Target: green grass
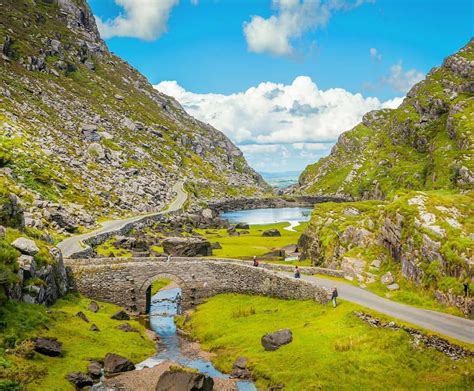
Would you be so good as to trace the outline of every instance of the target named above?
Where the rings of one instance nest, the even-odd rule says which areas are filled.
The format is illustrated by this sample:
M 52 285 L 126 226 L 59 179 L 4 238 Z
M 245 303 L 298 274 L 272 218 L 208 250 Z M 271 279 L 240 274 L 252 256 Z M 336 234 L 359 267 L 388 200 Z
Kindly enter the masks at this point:
M 170 284 L 173 281 L 169 279 L 160 279 L 156 281 L 155 280 L 152 284 L 151 293 L 152 296 L 156 294 L 159 291 Z
M 283 229 L 290 224 L 286 222 L 263 225 L 251 225 L 249 230 L 240 230 L 241 236 L 229 236 L 225 229 L 213 230 L 194 230 L 198 233 L 202 235 L 212 242 L 220 242 L 222 249 L 213 250 L 213 257 L 236 258 L 247 259 L 256 256 L 261 256 L 271 251 L 289 245 L 298 243 L 299 237 L 307 225 L 307 223 L 303 223 L 295 228 L 296 232 Z M 279 229 L 282 237 L 263 237 L 262 234 L 264 231 L 273 228 Z M 248 231 L 248 234 L 242 233 L 242 231 Z
M 141 333 L 126 333 L 115 328 L 123 322 L 110 319 L 111 315 L 121 308 L 115 305 L 99 302 L 100 308 L 99 313 L 94 313 L 88 310 L 89 299 L 74 295 L 68 295 L 47 310 L 45 307 L 23 303 L 9 302 L 2 308 L 0 320 L 6 322 L 7 327 L 2 332 L 2 341 L 4 346 L 10 340 L 16 341 L 17 347 L 21 340 L 31 337 L 42 336 L 55 337 L 63 343 L 63 357 L 57 358 L 35 354 L 33 359 L 24 359 L 0 350 L 0 361 L 4 360 L 8 361 L 9 368 L 3 368 L 0 362 L 0 381 L 6 378 L 12 377 L 17 380 L 29 378 L 27 372 L 40 374 L 38 379 L 28 385 L 28 390 L 74 390 L 73 386 L 64 378 L 67 373 L 77 371 L 85 372 L 90 359 L 102 360 L 108 352 L 117 353 L 130 359 L 134 362 L 138 362 L 152 355 L 155 351 L 154 343 L 144 335 L 144 327 L 139 322 L 134 320 L 128 321 L 132 326 L 138 329 Z M 85 323 L 74 315 L 81 310 L 89 319 L 91 323 Z M 88 331 L 92 323 L 96 324 L 100 328 L 99 332 Z
M 454 362 L 446 356 L 432 349 L 412 346 L 407 332 L 372 328 L 357 318 L 352 312 L 361 308 L 348 302 L 343 302 L 335 309 L 308 301 L 289 301 L 263 297 L 232 294 L 227 294 L 215 297 L 198 307 L 184 327 L 202 342 L 202 347 L 216 353 L 215 364 L 225 371 L 230 371 L 236 358 L 243 356 L 247 357 L 251 371 L 257 379 L 257 386 L 264 389 L 270 385 L 285 384 L 285 390 L 313 390 L 317 389 L 340 390 L 383 390 L 387 389 L 446 390 L 465 390 L 473 388 L 473 363 L 466 360 Z M 273 352 L 265 352 L 259 341 L 264 333 L 290 327 L 293 333 L 293 342 Z M 180 318 L 181 326 L 184 318 Z
M 126 249 L 121 248 L 117 249 L 113 244 L 116 240 L 115 236 L 107 241 L 100 245 L 95 248 L 96 253 L 100 257 L 109 257 L 112 253 L 114 257 L 118 257 L 127 258 L 132 257 L 132 252 Z

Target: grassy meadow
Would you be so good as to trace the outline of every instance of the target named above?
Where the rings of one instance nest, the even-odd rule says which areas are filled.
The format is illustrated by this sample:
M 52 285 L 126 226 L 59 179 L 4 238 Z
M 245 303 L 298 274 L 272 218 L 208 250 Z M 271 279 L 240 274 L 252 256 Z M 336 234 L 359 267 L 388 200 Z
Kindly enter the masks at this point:
M 474 365 L 472 360 L 454 361 L 435 350 L 414 345 L 406 332 L 372 328 L 357 318 L 353 312 L 362 308 L 344 301 L 334 310 L 330 305 L 322 306 L 310 301 L 280 300 L 266 297 L 227 294 L 214 297 L 198 307 L 187 323 L 182 316 L 178 323 L 201 342 L 204 349 L 217 353 L 214 362 L 223 371 L 231 371 L 233 362 L 240 356 L 247 357 L 252 374 L 256 377 L 258 387 L 264 389 L 271 385 L 284 385 L 286 390 L 315 390 L 319 389 L 336 390 L 469 390 L 474 386 Z M 293 342 L 273 352 L 265 352 L 259 340 L 265 333 L 289 327 L 293 333 Z
M 246 230 L 237 230 L 241 236 L 230 236 L 226 229 L 198 229 L 194 230 L 212 242 L 220 242 L 222 249 L 213 250 L 213 257 L 235 258 L 248 259 L 254 256 L 261 256 L 268 253 L 273 250 L 297 243 L 300 236 L 306 227 L 308 223 L 302 223 L 293 229 L 296 231 L 289 231 L 284 228 L 290 225 L 287 221 L 279 223 L 262 225 L 250 225 L 250 229 Z M 277 229 L 281 232 L 281 237 L 263 237 L 262 234 L 267 229 Z
M 138 333 L 121 331 L 115 328 L 124 322 L 110 319 L 111 315 L 121 308 L 111 304 L 99 302 L 100 310 L 95 314 L 88 309 L 89 299 L 79 296 L 70 294 L 49 308 L 41 306 L 9 301 L 0 310 L 0 319 L 3 329 L 0 338 L 1 344 L 9 349 L 0 349 L 0 389 L 16 390 L 20 388 L 8 388 L 8 379 L 13 379 L 28 390 L 74 390 L 74 386 L 65 379 L 66 373 L 79 371 L 86 372 L 89 359 L 102 360 L 108 352 L 112 352 L 128 358 L 136 363 L 154 354 L 155 350 L 154 343 L 145 336 L 145 328 L 136 320 L 125 321 L 140 331 Z M 48 357 L 35 352 L 32 358 L 28 358 L 32 351 L 32 346 L 27 339 L 38 336 L 55 337 L 62 342 L 63 357 Z M 82 311 L 91 322 L 87 323 L 76 316 L 77 311 Z M 97 332 L 88 330 L 95 323 L 101 331 Z

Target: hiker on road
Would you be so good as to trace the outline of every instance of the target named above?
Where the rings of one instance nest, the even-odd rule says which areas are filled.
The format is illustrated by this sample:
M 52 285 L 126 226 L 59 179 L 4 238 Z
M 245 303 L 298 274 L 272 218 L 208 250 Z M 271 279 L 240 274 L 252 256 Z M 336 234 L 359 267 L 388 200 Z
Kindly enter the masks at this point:
M 331 300 L 333 304 L 333 307 L 335 307 L 337 306 L 337 302 L 338 292 L 336 287 L 333 287 L 331 296 Z

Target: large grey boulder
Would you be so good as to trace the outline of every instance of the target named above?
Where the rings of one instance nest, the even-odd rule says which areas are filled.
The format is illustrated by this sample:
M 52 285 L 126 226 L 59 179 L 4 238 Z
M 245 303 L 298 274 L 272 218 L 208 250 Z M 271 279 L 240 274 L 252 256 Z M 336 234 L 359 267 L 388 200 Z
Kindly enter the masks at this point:
M 71 372 L 66 375 L 66 379 L 74 385 L 76 389 L 81 389 L 85 387 L 88 387 L 93 385 L 93 379 L 87 375 L 83 373 L 79 372 Z
M 172 256 L 192 257 L 199 256 L 207 256 L 212 255 L 211 243 L 207 240 L 203 238 L 191 237 L 182 238 L 176 237 L 170 237 L 162 241 L 164 252 Z
M 206 375 L 199 373 L 190 372 L 183 370 L 182 371 L 176 370 L 168 370 L 161 375 L 155 389 L 157 391 L 212 391 L 214 386 L 214 382 L 212 378 Z
M 265 350 L 270 351 L 274 351 L 282 346 L 292 342 L 292 334 L 291 330 L 287 329 L 283 329 L 276 332 L 272 333 L 265 334 L 261 339 L 261 343 Z
M 34 349 L 35 351 L 44 355 L 53 357 L 60 356 L 62 352 L 62 343 L 55 338 L 38 337 L 34 341 Z
M 281 234 L 279 230 L 277 229 L 270 229 L 263 232 L 262 236 L 267 237 L 277 237 L 281 236 Z
M 107 375 L 124 372 L 131 371 L 135 369 L 135 364 L 126 358 L 116 354 L 112 353 L 108 353 L 104 360 L 104 366 L 105 374 Z
M 23 237 L 21 237 L 12 242 L 11 245 L 22 253 L 28 255 L 33 256 L 37 253 L 39 252 L 39 248 L 33 240 Z

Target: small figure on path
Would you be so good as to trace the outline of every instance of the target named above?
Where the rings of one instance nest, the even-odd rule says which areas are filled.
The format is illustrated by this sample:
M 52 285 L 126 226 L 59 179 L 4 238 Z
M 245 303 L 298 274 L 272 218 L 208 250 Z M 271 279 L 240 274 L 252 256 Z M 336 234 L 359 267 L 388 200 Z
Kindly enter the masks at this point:
M 337 302 L 338 292 L 336 287 L 333 287 L 332 291 L 331 298 L 333 305 L 333 307 L 335 307 L 337 306 Z
M 176 303 L 176 307 L 177 315 L 181 315 L 182 310 L 181 305 L 182 298 L 179 292 L 178 292 L 175 299 Z
M 300 271 L 298 267 L 299 266 L 295 266 L 295 270 L 294 277 L 298 279 L 301 277 Z
M 168 255 L 167 259 L 167 263 L 169 263 L 171 259 L 171 255 Z
M 255 255 L 253 258 L 253 265 L 254 267 L 258 267 L 259 265 L 259 263 Z
M 469 283 L 467 279 L 463 284 L 464 290 L 464 297 L 469 297 L 470 289 Z

